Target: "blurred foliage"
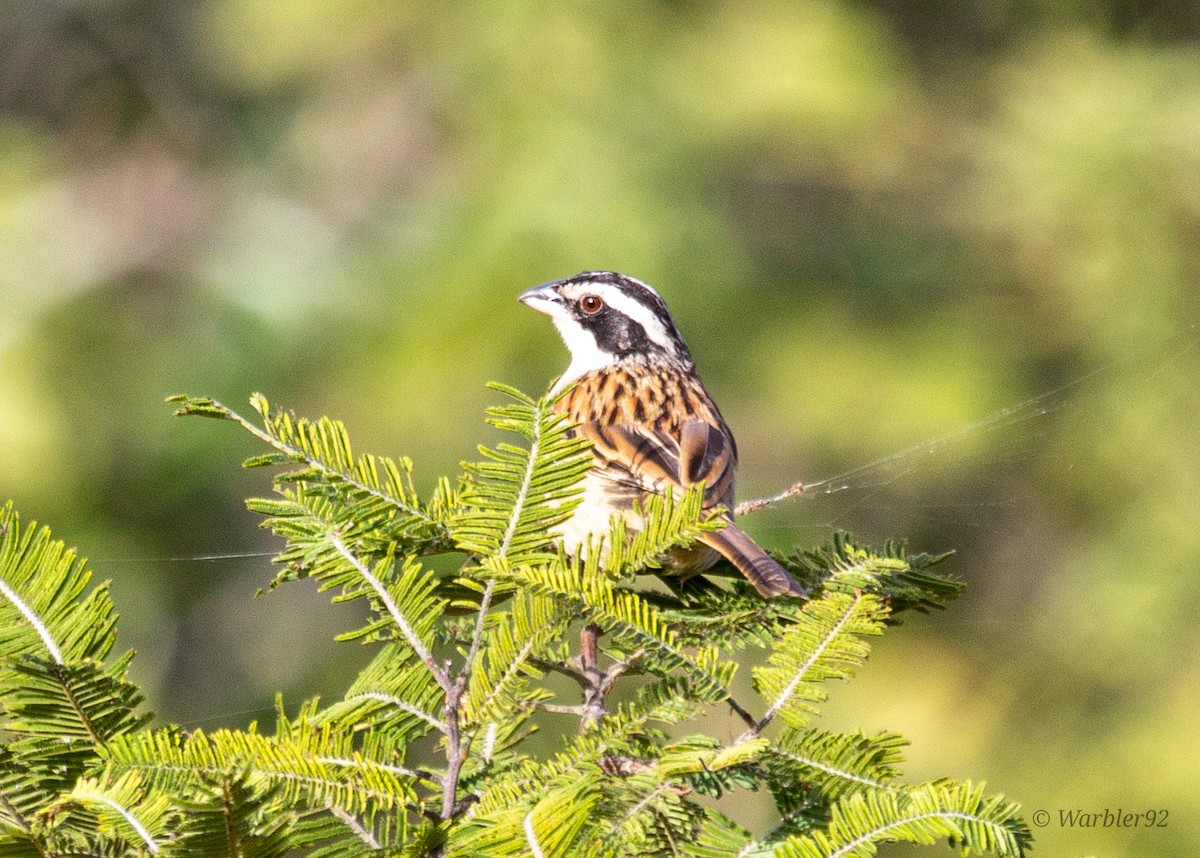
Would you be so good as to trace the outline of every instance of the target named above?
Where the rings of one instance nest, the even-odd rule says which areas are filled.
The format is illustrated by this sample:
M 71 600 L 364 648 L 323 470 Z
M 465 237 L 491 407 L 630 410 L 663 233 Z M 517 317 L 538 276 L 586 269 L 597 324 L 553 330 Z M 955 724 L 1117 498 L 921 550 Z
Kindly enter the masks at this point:
M 991 786 L 1038 808 L 1170 809 L 1169 830 L 1040 830 L 1047 854 L 1192 855 L 1200 845 L 1193 767 L 1200 640 L 1190 613 L 1200 585 L 1197 279 L 1200 261 L 1200 19 L 1195 3 L 1130 0 L 691 2 L 477 4 L 242 0 L 8 0 L 0 27 L 0 495 L 87 549 L 112 586 L 154 708 L 186 724 L 240 723 L 278 687 L 295 695 L 341 689 L 364 655 L 349 646 L 338 664 L 312 650 L 309 675 L 280 672 L 305 645 L 289 616 L 332 611 L 319 597 L 283 592 L 245 608 L 242 596 L 270 578 L 265 559 L 178 560 L 270 550 L 240 502 L 262 486 L 224 466 L 247 452 L 222 433 L 170 421 L 162 396 L 188 390 L 238 402 L 256 388 L 298 411 L 344 415 L 364 449 L 417 456 L 424 487 L 471 452 L 491 377 L 534 390 L 565 366 L 565 353 L 544 323 L 513 300 L 528 285 L 590 268 L 620 269 L 659 286 L 743 447 L 742 496 L 775 492 L 799 478 L 822 484 L 790 505 L 755 518 L 752 530 L 768 544 L 845 527 L 867 538 L 908 537 L 919 550 L 958 549 L 954 569 L 970 583 L 964 607 L 880 648 L 859 683 L 834 700 L 831 727 L 896 727 L 932 758 L 912 760 L 913 773 L 987 774 Z M 898 665 L 916 658 L 941 665 L 942 682 L 909 688 Z M 230 660 L 230 651 L 257 652 L 255 664 Z

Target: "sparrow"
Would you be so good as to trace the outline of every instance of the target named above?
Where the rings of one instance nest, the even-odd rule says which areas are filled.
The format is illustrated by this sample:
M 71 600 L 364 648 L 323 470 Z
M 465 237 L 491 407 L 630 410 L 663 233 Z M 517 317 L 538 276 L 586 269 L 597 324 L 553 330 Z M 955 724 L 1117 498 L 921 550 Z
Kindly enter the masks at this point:
M 684 578 L 707 570 L 723 556 L 735 566 L 764 598 L 778 596 L 808 597 L 799 583 L 733 522 L 734 480 L 738 457 L 735 439 L 697 373 L 690 353 L 658 291 L 636 279 L 613 272 L 596 270 L 535 287 L 521 294 L 518 300 L 551 318 L 570 353 L 570 364 L 551 390 L 555 411 L 577 426 L 572 431 L 591 441 L 594 463 L 583 480 L 581 502 L 555 532 L 568 555 L 607 535 L 613 515 L 622 515 L 631 529 L 640 529 L 634 503 L 651 495 L 679 494 L 703 481 L 703 509 L 720 511 L 723 528 L 703 535 L 696 546 L 674 551 L 664 559 L 664 571 Z

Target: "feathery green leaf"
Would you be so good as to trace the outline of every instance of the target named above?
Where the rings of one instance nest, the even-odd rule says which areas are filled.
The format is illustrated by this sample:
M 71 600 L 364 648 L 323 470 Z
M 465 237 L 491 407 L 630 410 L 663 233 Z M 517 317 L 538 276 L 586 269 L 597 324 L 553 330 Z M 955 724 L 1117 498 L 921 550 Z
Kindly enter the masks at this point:
M 821 684 L 828 680 L 848 678 L 854 669 L 862 665 L 870 649 L 863 637 L 882 634 L 886 610 L 878 598 L 863 594 L 848 595 L 830 592 L 807 603 L 794 624 L 779 637 L 766 665 L 753 669 L 755 686 L 768 702 L 768 709 L 753 730 L 759 732 L 778 715 L 794 728 L 803 728 L 816 710 L 816 704 L 826 700 L 827 694 Z

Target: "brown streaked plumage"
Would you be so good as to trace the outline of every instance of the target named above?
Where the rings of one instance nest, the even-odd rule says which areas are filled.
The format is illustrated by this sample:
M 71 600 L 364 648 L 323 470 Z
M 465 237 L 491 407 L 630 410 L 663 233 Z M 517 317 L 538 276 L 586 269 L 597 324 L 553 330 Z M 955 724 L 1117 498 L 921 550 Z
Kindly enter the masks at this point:
M 555 404 L 555 410 L 580 426 L 576 431 L 592 442 L 595 461 L 584 482 L 583 499 L 570 519 L 558 528 L 565 550 L 576 551 L 591 538 L 605 535 L 612 515 L 623 515 L 634 530 L 641 526 L 634 512 L 635 502 L 649 494 L 678 493 L 703 481 L 705 509 L 725 508 L 725 527 L 703 537 L 700 545 L 664 559 L 669 572 L 685 576 L 705 571 L 722 555 L 732 562 L 763 596 L 807 596 L 792 576 L 733 523 L 734 478 L 737 465 L 737 446 L 717 407 L 696 375 L 692 359 L 661 297 L 645 283 L 611 272 L 588 272 L 538 287 L 523 294 L 521 300 L 552 318 L 572 354 L 572 363 L 555 388 L 565 391 Z

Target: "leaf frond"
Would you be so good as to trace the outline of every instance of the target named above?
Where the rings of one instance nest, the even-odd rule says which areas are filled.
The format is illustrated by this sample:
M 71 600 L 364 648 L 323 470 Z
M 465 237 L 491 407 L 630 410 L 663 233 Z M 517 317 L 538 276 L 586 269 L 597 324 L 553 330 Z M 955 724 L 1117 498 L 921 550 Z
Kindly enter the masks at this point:
M 879 843 L 900 841 L 930 846 L 943 838 L 965 855 L 990 853 L 1001 856 L 1023 856 L 1031 841 L 1030 832 L 1017 817 L 1017 807 L 1000 796 L 985 796 L 983 785 L 940 781 L 912 787 L 907 790 L 868 790 L 848 796 L 834 805 L 828 828 L 803 837 L 790 838 L 775 853 L 783 858 L 866 858 L 875 854 Z
M 831 679 L 846 679 L 864 662 L 870 648 L 863 638 L 882 634 L 886 610 L 879 598 L 859 593 L 851 595 L 829 592 L 806 603 L 795 623 L 780 636 L 765 665 L 753 670 L 754 685 L 770 705 L 754 729 L 758 733 L 778 715 L 795 729 L 803 728 L 827 696 L 822 684 Z
M 496 428 L 522 436 L 528 447 L 503 443 L 494 448 L 480 447 L 484 460 L 464 465 L 469 480 L 463 492 L 461 512 L 450 524 L 457 547 L 485 559 L 496 570 L 517 564 L 543 561 L 550 557 L 548 534 L 554 526 L 567 519 L 577 505 L 581 479 L 591 466 L 590 444 L 576 436 L 570 423 L 554 412 L 552 399 L 535 400 L 507 386 L 490 385 L 513 401 L 488 409 L 488 422 Z
M 880 548 L 868 548 L 857 545 L 849 534 L 839 532 L 834 535 L 830 543 L 821 547 L 795 552 L 781 561 L 802 580 L 835 592 L 850 593 L 859 590 L 877 595 L 887 602 L 891 615 L 910 610 L 922 613 L 945 608 L 946 604 L 959 596 L 965 587 L 963 582 L 936 568 L 951 556 L 951 552 L 934 555 L 909 552 L 903 542 L 889 541 Z
M 677 670 L 685 674 L 694 682 L 694 692 L 704 700 L 712 702 L 728 699 L 728 687 L 737 668 L 737 662 L 725 660 L 717 647 L 710 645 L 689 646 L 681 642 L 655 608 L 637 593 L 619 587 L 596 571 L 595 556 L 586 564 L 576 560 L 537 566 L 522 566 L 511 569 L 508 574 L 509 579 L 536 593 L 573 607 L 588 622 L 594 623 L 611 636 L 614 644 L 629 650 L 644 649 L 656 656 L 650 665 L 663 676 Z
M 336 601 L 361 600 L 370 614 L 364 625 L 338 636 L 372 646 L 373 659 L 331 704 L 314 697 L 289 710 L 279 698 L 274 728 L 195 730 L 150 725 L 140 692 L 127 676 L 132 654 L 114 657 L 116 618 L 105 584 L 93 585 L 86 564 L 44 529 L 22 527 L 11 504 L 0 510 L 0 858 L 238 855 L 242 858 L 369 858 L 697 856 L 701 858 L 826 858 L 873 855 L 884 842 L 947 843 L 964 854 L 1022 855 L 1032 841 L 1015 805 L 970 783 L 901 781 L 903 739 L 891 733 L 827 732 L 810 724 L 834 679 L 849 679 L 899 611 L 940 609 L 963 587 L 937 566 L 945 557 L 910 553 L 901 542 L 869 549 L 838 533 L 829 545 L 780 558 L 815 598 L 764 600 L 726 563 L 686 580 L 670 576 L 676 556 L 722 522 L 704 508 L 702 488 L 644 500 L 571 558 L 555 544 L 558 528 L 574 510 L 593 455 L 574 427 L 555 413 L 555 401 L 495 385 L 505 398 L 487 417 L 504 436 L 456 482 L 443 478 L 427 500 L 417 496 L 409 460 L 355 454 L 342 422 L 299 418 L 254 396 L 254 422 L 211 399 L 176 398 L 181 413 L 233 422 L 266 445 L 246 466 L 276 468 L 273 497 L 248 503 L 284 542 L 274 583 L 310 578 Z M 755 834 L 713 809 L 710 800 L 742 791 L 768 792 L 777 810 Z M 751 675 L 759 717 L 730 694 L 740 650 L 764 650 Z M 747 728 L 730 732 L 727 707 Z
M 48 659 L 59 664 L 90 659 L 100 661 L 108 655 L 114 642 L 116 617 L 104 583 L 85 594 L 92 575 L 84 562 L 61 541 L 53 539 L 48 528 L 38 528 L 35 522 L 23 526 L 10 501 L 0 509 L 0 652 L 9 660 L 25 655 Z

